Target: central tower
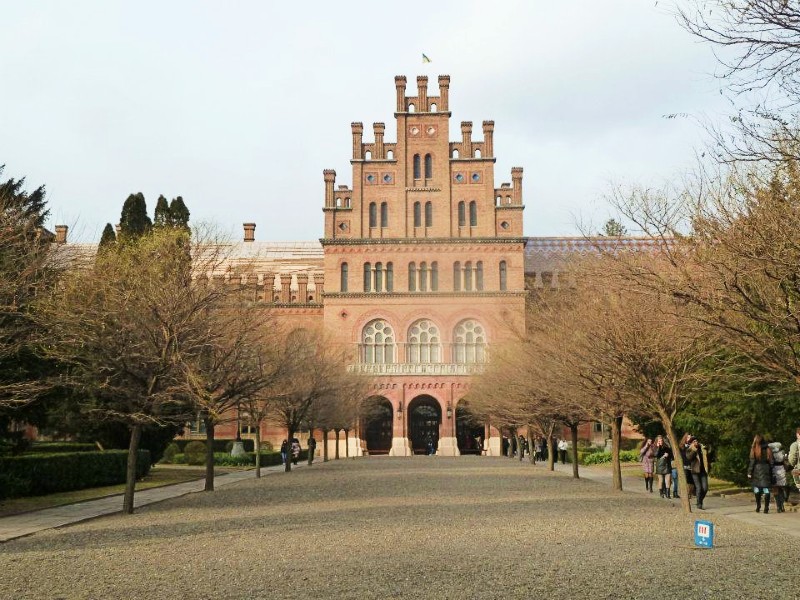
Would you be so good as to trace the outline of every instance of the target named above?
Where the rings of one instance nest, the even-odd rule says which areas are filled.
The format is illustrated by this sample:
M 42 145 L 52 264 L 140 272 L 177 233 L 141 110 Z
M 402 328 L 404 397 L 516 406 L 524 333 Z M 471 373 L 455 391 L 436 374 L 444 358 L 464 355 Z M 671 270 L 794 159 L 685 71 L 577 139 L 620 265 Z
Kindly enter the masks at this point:
M 469 388 L 469 376 L 482 370 L 490 345 L 524 330 L 524 239 L 522 235 L 522 168 L 511 169 L 512 182 L 494 186 L 494 121 L 482 121 L 483 140 L 472 140 L 473 122 L 461 122 L 460 140 L 450 142 L 449 75 L 438 76 L 438 95 L 428 95 L 428 77 L 418 76 L 416 96 L 406 95 L 407 77 L 396 76 L 396 142 L 385 141 L 385 123 L 373 123 L 374 142 L 365 142 L 362 122 L 352 122 L 352 187 L 336 184 L 336 171 L 325 169 L 325 235 L 323 240 L 325 280 L 324 321 L 336 342 L 351 350 L 350 370 L 374 377 L 374 395 L 384 403 L 384 424 L 365 423 L 353 442 L 360 451 L 408 454 L 434 445 L 439 453 L 454 455 L 475 444 L 475 439 L 492 452 L 491 429 L 487 424 L 480 436 L 459 427 L 458 404 Z M 375 439 L 365 439 L 367 430 Z

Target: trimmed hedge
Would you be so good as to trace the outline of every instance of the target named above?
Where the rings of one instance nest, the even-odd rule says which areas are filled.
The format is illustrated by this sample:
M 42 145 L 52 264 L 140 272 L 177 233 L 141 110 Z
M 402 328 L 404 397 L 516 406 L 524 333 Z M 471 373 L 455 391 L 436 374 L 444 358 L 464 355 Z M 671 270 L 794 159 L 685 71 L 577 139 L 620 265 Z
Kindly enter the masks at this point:
M 215 438 L 213 445 L 213 449 L 215 453 L 220 452 L 230 452 L 230 449 L 234 440 L 228 439 L 219 439 Z M 172 442 L 177 445 L 179 449 L 179 453 L 184 453 L 186 445 L 194 441 L 199 441 L 205 444 L 207 440 L 198 438 L 199 439 L 177 439 Z M 244 449 L 247 452 L 254 452 L 254 440 L 250 439 L 243 439 Z
M 227 453 L 214 452 L 214 461 L 216 466 L 255 466 L 255 453 L 247 453 L 243 455 L 234 457 Z M 261 466 L 266 467 L 281 464 L 281 457 L 279 452 L 261 452 Z M 178 453 L 174 455 L 172 464 L 187 464 L 187 460 L 185 454 Z M 301 450 L 299 461 L 303 461 L 307 460 L 307 450 Z
M 587 465 L 611 463 L 611 452 L 599 452 L 597 453 L 589 454 L 583 457 L 582 464 Z M 639 461 L 639 452 L 636 450 L 624 450 L 620 452 L 620 462 L 635 462 Z
M 126 479 L 127 450 L 110 450 L 102 452 L 83 452 L 44 454 L 31 454 L 13 457 L 0 458 L 0 498 L 47 494 L 124 483 Z M 139 449 L 137 463 L 137 478 L 141 478 L 150 471 L 150 451 Z
M 33 446 L 25 453 L 30 454 L 47 454 L 56 453 L 79 452 L 89 452 L 100 451 L 94 443 L 72 442 L 34 442 Z

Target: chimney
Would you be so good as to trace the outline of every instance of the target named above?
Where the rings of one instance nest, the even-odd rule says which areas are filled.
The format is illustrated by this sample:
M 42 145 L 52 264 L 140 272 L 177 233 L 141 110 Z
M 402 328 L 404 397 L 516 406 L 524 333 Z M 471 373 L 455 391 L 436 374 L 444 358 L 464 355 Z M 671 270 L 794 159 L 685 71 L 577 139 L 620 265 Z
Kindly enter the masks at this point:
M 324 273 L 317 273 L 313 275 L 313 279 L 315 287 L 315 302 L 321 305 L 323 300 L 324 282 Z
M 265 272 L 262 277 L 263 289 L 263 301 L 270 303 L 274 302 L 274 280 L 275 274 L 272 272 Z
M 119 223 L 118 222 L 115 226 L 115 233 L 118 240 L 121 233 L 121 224 Z
M 308 302 L 308 287 L 309 277 L 307 273 L 302 273 L 297 275 L 298 287 L 299 290 L 298 295 L 298 299 L 299 303 L 304 304 Z
M 511 170 L 513 186 L 512 196 L 513 198 L 513 204 L 518 206 L 522 204 L 522 189 L 523 167 L 513 167 Z
M 281 289 L 280 302 L 286 304 L 291 303 L 291 291 L 290 289 L 292 276 L 291 274 L 281 273 L 280 275 Z
M 243 223 L 244 233 L 244 237 L 243 242 L 253 242 L 255 238 L 254 239 L 256 224 L 254 223 Z
M 55 225 L 55 242 L 58 244 L 66 244 L 67 242 L 68 226 L 64 225 Z
M 334 186 L 336 175 L 335 169 L 324 169 L 323 173 L 325 185 L 325 207 L 330 208 L 335 207 L 334 192 Z

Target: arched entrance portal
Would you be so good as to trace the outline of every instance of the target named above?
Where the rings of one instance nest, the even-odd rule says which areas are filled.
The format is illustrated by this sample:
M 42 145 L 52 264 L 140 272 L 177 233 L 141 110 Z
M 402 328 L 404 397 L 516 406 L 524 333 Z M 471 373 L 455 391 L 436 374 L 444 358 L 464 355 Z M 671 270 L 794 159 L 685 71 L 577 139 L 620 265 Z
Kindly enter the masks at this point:
M 383 454 L 388 454 L 392 446 L 393 424 L 393 410 L 389 401 L 383 397 L 371 397 L 364 402 L 363 427 L 367 450 L 370 455 Z
M 441 409 L 437 400 L 431 396 L 424 395 L 413 398 L 408 408 L 408 437 L 414 454 L 427 454 L 431 445 L 434 450 L 438 447 L 441 418 Z
M 481 454 L 484 440 L 485 430 L 484 424 L 478 421 L 470 410 L 466 402 L 462 400 L 458 405 L 456 409 L 456 432 L 458 449 L 462 455 L 467 454 Z

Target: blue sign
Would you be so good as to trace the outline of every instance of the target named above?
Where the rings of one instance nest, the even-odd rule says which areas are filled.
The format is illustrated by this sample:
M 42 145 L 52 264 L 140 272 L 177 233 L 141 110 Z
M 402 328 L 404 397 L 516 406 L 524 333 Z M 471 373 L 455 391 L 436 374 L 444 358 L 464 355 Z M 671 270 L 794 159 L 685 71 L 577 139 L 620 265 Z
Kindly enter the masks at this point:
M 695 521 L 694 534 L 694 542 L 697 547 L 706 548 L 713 548 L 714 526 L 713 522 L 697 520 L 699 521 Z

